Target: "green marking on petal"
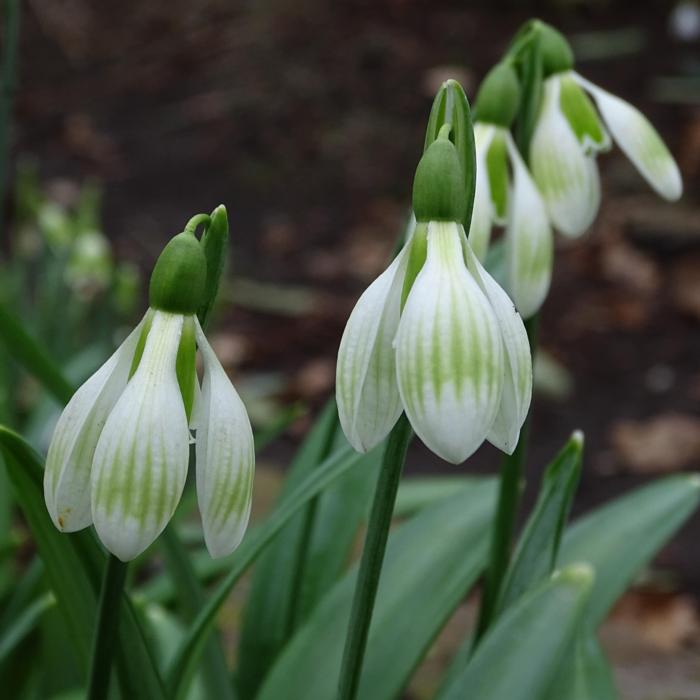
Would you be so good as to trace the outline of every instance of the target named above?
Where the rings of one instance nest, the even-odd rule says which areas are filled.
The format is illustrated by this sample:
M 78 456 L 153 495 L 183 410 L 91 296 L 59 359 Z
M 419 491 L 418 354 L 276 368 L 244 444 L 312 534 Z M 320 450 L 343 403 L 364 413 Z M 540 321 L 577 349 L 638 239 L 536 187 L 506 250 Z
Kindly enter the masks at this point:
M 560 80 L 560 88 L 559 99 L 560 107 L 578 140 L 587 152 L 605 150 L 610 147 L 610 140 L 606 131 L 591 100 L 571 75 L 561 75 Z
M 508 203 L 508 183 L 509 179 L 507 149 L 505 138 L 500 130 L 496 130 L 486 155 L 486 163 L 488 174 L 491 198 L 493 203 L 496 220 L 501 223 L 505 220 Z

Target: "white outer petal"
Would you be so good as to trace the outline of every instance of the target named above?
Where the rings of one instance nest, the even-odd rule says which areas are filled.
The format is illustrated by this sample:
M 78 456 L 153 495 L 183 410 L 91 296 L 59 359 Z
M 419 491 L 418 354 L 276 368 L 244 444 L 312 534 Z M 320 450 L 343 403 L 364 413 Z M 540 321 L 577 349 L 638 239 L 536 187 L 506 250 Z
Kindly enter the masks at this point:
M 545 202 L 550 219 L 558 230 L 565 235 L 574 237 L 583 233 L 590 225 L 596 216 L 600 202 L 600 181 L 594 156 L 586 155 L 559 106 L 559 78 L 555 75 L 545 80 L 543 104 L 532 139 L 530 153 L 530 164 L 534 179 Z
M 150 545 L 167 525 L 178 503 L 185 483 L 189 456 L 189 432 L 185 410 L 176 375 L 176 360 L 184 316 L 155 310 L 142 358 L 137 369 L 108 418 L 95 450 L 92 477 L 92 515 L 98 535 L 106 547 L 123 561 L 133 559 Z
M 681 197 L 683 188 L 682 179 L 677 164 L 657 132 L 647 118 L 634 106 L 574 73 L 574 77 L 594 98 L 604 120 L 615 141 L 645 179 L 658 194 L 668 200 L 675 201 Z
M 511 455 L 517 444 L 521 427 L 525 420 L 531 403 L 533 374 L 531 353 L 526 330 L 521 317 L 506 293 L 481 265 L 467 243 L 464 248 L 468 268 L 490 302 L 500 330 L 504 351 L 504 375 L 503 392 L 498 413 L 486 439 L 496 447 Z
M 196 329 L 198 345 L 204 361 L 204 373 L 199 422 L 196 439 L 196 476 L 198 501 L 203 523 L 205 542 L 212 557 L 221 557 L 231 553 L 241 542 L 247 526 L 251 510 L 255 457 L 252 428 L 244 405 L 216 356 L 197 321 Z
M 537 312 L 546 298 L 551 283 L 553 250 L 553 237 L 544 203 L 527 168 L 510 136 L 507 141 L 513 172 L 513 185 L 509 200 L 508 220 L 505 235 L 507 275 L 509 293 L 522 317 L 529 318 Z
M 44 495 L 48 511 L 57 528 L 66 532 L 74 532 L 92 524 L 90 500 L 90 477 L 94 452 L 101 432 L 109 414 L 127 383 L 135 349 L 143 326 L 143 319 L 115 352 L 75 393 L 63 411 L 55 428 L 48 451 L 44 476 Z
M 349 318 L 339 346 L 336 373 L 336 397 L 340 423 L 349 442 L 358 452 L 367 452 L 385 438 L 402 412 L 399 394 L 396 384 L 395 357 L 393 343 L 399 322 L 402 290 L 411 244 L 410 239 L 391 264 L 361 295 Z
M 503 387 L 503 350 L 499 329 L 490 304 L 466 268 L 462 250 L 463 228 L 456 223 L 430 222 L 428 230 L 428 248 L 427 261 L 414 283 L 401 316 L 396 342 L 398 386 L 406 413 L 416 433 L 431 450 L 447 461 L 457 464 L 468 458 L 484 441 L 497 415 Z
M 491 144 L 496 128 L 492 125 L 476 122 L 474 127 L 476 169 L 476 179 L 474 205 L 469 232 L 469 241 L 474 252 L 480 260 L 484 260 L 488 251 L 494 216 L 487 166 L 486 155 Z

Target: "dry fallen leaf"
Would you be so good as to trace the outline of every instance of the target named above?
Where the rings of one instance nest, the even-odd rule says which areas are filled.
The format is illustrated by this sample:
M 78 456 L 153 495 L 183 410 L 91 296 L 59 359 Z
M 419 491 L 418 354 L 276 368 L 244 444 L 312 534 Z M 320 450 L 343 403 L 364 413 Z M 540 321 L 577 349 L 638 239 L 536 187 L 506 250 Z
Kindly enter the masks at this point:
M 700 460 L 700 417 L 674 413 L 669 413 L 646 420 L 638 421 L 625 420 L 613 425 L 611 440 L 617 456 L 630 470 L 643 473 L 652 473 L 676 471 Z

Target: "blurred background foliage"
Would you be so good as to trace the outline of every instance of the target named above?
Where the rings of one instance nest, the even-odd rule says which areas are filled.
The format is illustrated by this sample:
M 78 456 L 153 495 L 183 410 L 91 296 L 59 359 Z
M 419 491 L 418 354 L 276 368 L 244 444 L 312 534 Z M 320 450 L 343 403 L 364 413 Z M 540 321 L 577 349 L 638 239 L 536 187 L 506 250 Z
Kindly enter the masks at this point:
M 258 429 L 274 431 L 298 405 L 307 410 L 262 456 L 254 508 L 263 512 L 277 493 L 279 473 L 333 385 L 336 348 L 347 316 L 363 287 L 381 270 L 406 216 L 413 170 L 421 152 L 425 121 L 435 89 L 447 76 L 459 79 L 470 97 L 517 27 L 534 14 L 558 26 L 571 40 L 583 74 L 637 105 L 649 116 L 679 160 L 687 191 L 679 205 L 666 205 L 652 194 L 619 153 L 603 157 L 604 203 L 590 234 L 576 242 L 559 241 L 552 292 L 543 314 L 530 472 L 532 483 L 574 427 L 586 433 L 586 457 L 576 509 L 580 512 L 657 474 L 697 468 L 700 461 L 700 195 L 700 5 L 695 1 L 638 3 L 630 0 L 491 2 L 266 0 L 233 3 L 213 0 L 136 3 L 30 0 L 23 3 L 16 75 L 4 77 L 4 99 L 11 102 L 10 161 L 2 166 L 6 189 L 0 221 L 0 298 L 62 364 L 72 381 L 80 381 L 100 363 L 145 306 L 146 276 L 162 245 L 194 213 L 225 202 L 230 216 L 233 254 L 229 274 L 212 327 L 215 349 L 235 378 Z M 697 516 L 661 555 L 643 582 L 622 600 L 604 634 L 628 698 L 652 675 L 679 697 L 700 697 L 692 651 L 700 645 L 700 558 L 695 551 L 700 522 Z M 20 430 L 38 447 L 46 444 L 58 406 L 0 348 L 0 421 Z M 467 604 L 444 633 L 414 683 L 416 696 L 428 695 L 446 649 L 452 649 L 473 609 Z M 5 556 L 19 562 L 31 543 L 6 506 L 0 509 Z M 409 473 L 446 469 L 417 444 L 409 458 Z M 473 462 L 477 472 L 493 471 L 497 454 L 486 446 Z M 2 27 L 3 46 L 8 46 L 7 22 Z

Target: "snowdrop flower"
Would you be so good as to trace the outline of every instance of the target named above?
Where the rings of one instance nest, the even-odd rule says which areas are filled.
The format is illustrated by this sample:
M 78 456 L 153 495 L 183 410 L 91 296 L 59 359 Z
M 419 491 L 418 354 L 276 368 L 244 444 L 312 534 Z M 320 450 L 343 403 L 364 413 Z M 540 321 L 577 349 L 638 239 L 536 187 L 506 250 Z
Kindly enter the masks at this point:
M 60 417 L 49 448 L 44 481 L 45 502 L 55 526 L 66 533 L 94 525 L 104 546 L 123 561 L 131 560 L 145 550 L 166 527 L 180 499 L 187 475 L 192 428 L 196 431 L 196 484 L 206 543 L 212 557 L 227 555 L 241 542 L 250 512 L 254 456 L 252 432 L 246 410 L 200 327 L 196 313 L 204 293 L 206 263 L 202 247 L 192 232 L 186 231 L 171 239 L 156 263 L 149 288 L 150 308 L 140 323 L 102 367 L 79 388 Z M 195 367 L 197 346 L 202 354 L 204 373 L 201 391 Z
M 404 410 L 419 438 L 436 454 L 455 465 L 470 456 L 486 439 L 510 454 L 514 449 L 530 403 L 532 379 L 531 359 L 527 336 L 521 319 L 507 295 L 482 267 L 467 239 L 461 223 L 466 208 L 465 180 L 457 152 L 448 137 L 450 126 L 446 125 L 421 159 L 414 180 L 413 201 L 417 223 L 413 235 L 389 267 L 364 292 L 350 316 L 339 347 L 336 382 L 336 395 L 341 425 L 350 443 L 357 451 L 366 452 L 384 439 Z
M 469 244 L 479 260 L 483 261 L 487 253 L 493 224 L 505 226 L 506 273 L 505 284 L 510 296 L 523 318 L 528 318 L 537 312 L 547 295 L 551 280 L 553 249 L 553 238 L 544 203 L 510 133 L 510 126 L 517 112 L 519 99 L 519 85 L 514 69 L 505 62 L 493 68 L 483 81 L 476 100 L 474 129 L 477 173 L 474 207 L 469 233 Z
M 682 194 L 682 180 L 676 163 L 652 125 L 635 107 L 586 80 L 573 70 L 573 55 L 564 37 L 550 26 L 539 24 L 544 76 L 542 105 L 531 143 L 530 163 L 535 181 L 545 201 L 551 221 L 564 235 L 577 236 L 586 230 L 595 218 L 600 202 L 600 181 L 595 159 L 598 152 L 609 150 L 613 139 L 656 192 L 667 200 L 676 201 Z M 597 106 L 596 110 L 587 93 L 591 95 Z

